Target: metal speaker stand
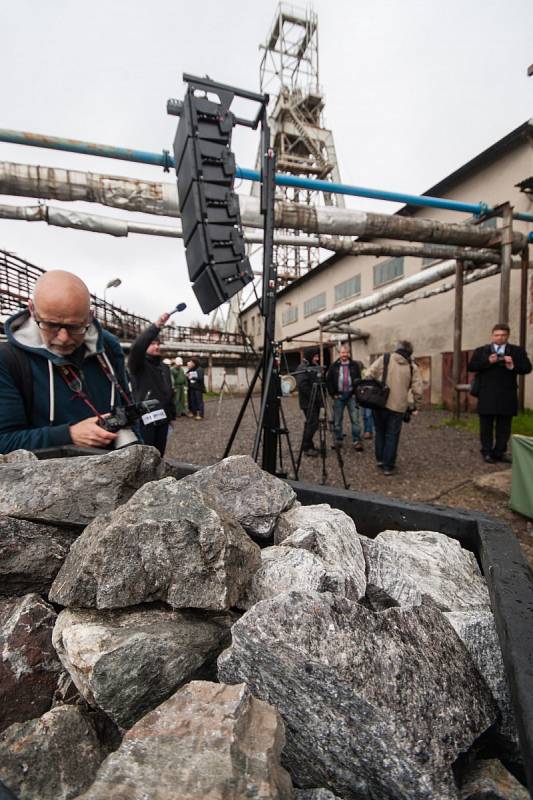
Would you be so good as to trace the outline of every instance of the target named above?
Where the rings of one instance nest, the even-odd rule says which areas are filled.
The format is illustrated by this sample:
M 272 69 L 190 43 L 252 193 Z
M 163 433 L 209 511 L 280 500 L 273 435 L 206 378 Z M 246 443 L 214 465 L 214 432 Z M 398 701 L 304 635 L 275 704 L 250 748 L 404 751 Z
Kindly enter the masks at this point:
M 260 409 L 252 453 L 253 460 L 258 461 L 262 443 L 261 467 L 265 470 L 280 477 L 288 477 L 283 465 L 282 436 L 286 441 L 294 477 L 298 480 L 298 472 L 281 403 L 280 358 L 280 346 L 275 340 L 275 325 L 277 274 L 277 266 L 273 261 L 274 207 L 275 195 L 275 154 L 271 146 L 267 110 L 269 99 L 267 94 L 254 96 L 226 86 L 236 94 L 260 102 L 261 108 L 255 120 L 248 126 L 255 128 L 261 126 L 261 213 L 263 217 L 263 280 L 260 310 L 264 323 L 263 354 L 254 374 L 225 449 L 223 458 L 228 456 L 259 376 L 262 380 Z M 236 124 L 245 124 L 241 119 L 236 119 Z M 211 86 L 216 89 L 217 84 Z

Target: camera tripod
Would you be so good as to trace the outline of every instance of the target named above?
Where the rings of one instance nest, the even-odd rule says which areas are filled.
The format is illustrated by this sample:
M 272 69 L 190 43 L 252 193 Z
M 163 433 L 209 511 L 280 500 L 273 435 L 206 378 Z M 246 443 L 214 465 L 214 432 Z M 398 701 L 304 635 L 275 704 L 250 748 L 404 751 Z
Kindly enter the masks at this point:
M 319 380 L 312 384 L 309 404 L 306 415 L 306 420 L 301 442 L 296 467 L 299 472 L 301 462 L 306 431 L 306 427 L 310 416 L 316 408 L 317 404 L 320 403 L 318 410 L 318 429 L 319 445 L 318 449 L 321 460 L 322 470 L 320 483 L 325 486 L 328 476 L 326 467 L 327 447 L 327 431 L 329 430 L 334 441 L 333 426 L 333 420 L 328 414 L 328 397 L 324 381 Z M 348 490 L 349 486 L 347 482 L 344 469 L 344 462 L 341 451 L 339 446 L 334 445 L 338 465 L 344 488 Z

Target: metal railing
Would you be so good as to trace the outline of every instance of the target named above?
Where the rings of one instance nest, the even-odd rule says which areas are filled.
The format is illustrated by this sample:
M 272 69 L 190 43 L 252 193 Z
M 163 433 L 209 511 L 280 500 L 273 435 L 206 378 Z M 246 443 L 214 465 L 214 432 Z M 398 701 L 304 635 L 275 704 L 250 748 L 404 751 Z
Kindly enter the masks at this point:
M 35 283 L 45 270 L 7 251 L 0 250 L 0 316 L 5 317 L 24 307 L 32 295 Z M 91 293 L 91 303 L 96 318 L 104 327 L 124 342 L 131 342 L 151 324 L 150 320 L 130 312 Z M 161 341 L 166 345 L 178 344 L 182 346 L 187 343 L 214 345 L 245 346 L 244 336 L 239 333 L 229 333 L 207 326 L 178 326 L 170 324 L 161 331 Z

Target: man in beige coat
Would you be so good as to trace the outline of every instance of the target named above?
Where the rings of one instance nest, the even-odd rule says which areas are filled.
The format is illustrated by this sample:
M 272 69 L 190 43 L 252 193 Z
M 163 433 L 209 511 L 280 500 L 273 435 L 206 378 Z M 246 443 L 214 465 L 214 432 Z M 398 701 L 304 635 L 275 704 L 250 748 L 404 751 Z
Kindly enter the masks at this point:
M 375 440 L 375 454 L 378 467 L 383 469 L 383 475 L 389 476 L 394 474 L 398 446 L 402 423 L 407 412 L 417 415 L 423 399 L 423 386 L 418 368 L 412 357 L 413 347 L 409 341 L 401 340 L 394 352 L 389 354 L 386 382 L 390 390 L 385 408 L 374 410 Z M 385 356 L 380 356 L 368 369 L 366 376 L 379 380 L 383 379 Z

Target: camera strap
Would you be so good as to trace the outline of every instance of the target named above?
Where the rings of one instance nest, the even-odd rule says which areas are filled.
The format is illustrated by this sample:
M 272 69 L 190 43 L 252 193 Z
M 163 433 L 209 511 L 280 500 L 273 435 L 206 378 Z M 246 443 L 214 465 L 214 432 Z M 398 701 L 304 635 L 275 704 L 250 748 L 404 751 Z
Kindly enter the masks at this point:
M 106 359 L 102 354 L 98 353 L 96 357 L 104 373 L 120 394 L 126 405 L 130 405 L 132 401 L 131 399 L 122 386 L 114 373 L 110 367 Z
M 103 415 L 98 411 L 87 394 L 83 389 L 82 381 L 80 377 L 70 365 L 58 365 L 58 369 L 63 379 L 73 394 L 73 399 L 76 398 L 82 400 L 90 409 L 97 418 L 101 421 L 104 419 Z

